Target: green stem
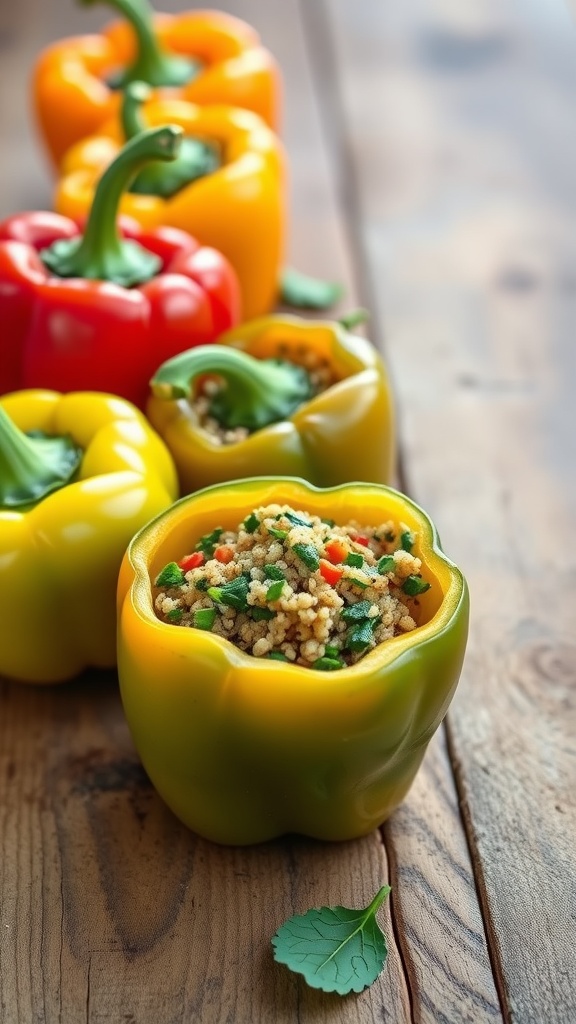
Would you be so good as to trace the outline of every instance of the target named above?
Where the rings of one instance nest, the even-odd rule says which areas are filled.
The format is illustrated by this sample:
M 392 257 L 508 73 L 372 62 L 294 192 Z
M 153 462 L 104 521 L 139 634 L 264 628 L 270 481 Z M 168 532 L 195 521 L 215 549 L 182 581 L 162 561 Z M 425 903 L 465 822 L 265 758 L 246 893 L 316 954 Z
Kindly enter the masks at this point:
M 130 187 L 130 192 L 147 195 L 153 195 L 169 198 L 190 183 L 217 170 L 222 162 L 217 145 L 192 137 L 184 137 L 177 158 L 167 165 L 162 163 L 150 163 L 136 176 Z M 152 92 L 145 82 L 132 82 L 125 88 L 121 110 L 121 119 L 125 139 L 130 140 L 145 131 L 146 127 L 140 108 Z
M 141 111 L 142 104 L 150 97 L 152 90 L 144 81 L 135 81 L 127 85 L 124 91 L 121 109 L 121 116 L 122 128 L 125 140 L 128 141 L 137 136 L 147 129 Z
M 171 400 L 188 397 L 194 380 L 201 375 L 214 374 L 223 380 L 224 385 L 212 399 L 209 412 L 225 429 L 244 427 L 253 431 L 287 418 L 312 395 L 310 377 L 304 368 L 291 363 L 278 360 L 259 360 L 235 348 L 216 344 L 201 346 L 183 353 L 164 363 L 150 382 L 155 397 Z
M 86 6 L 101 2 L 105 2 L 123 15 L 133 28 L 137 43 L 137 54 L 133 65 L 127 68 L 110 83 L 115 88 L 124 88 L 130 81 L 142 80 L 155 87 L 181 86 L 196 76 L 199 69 L 198 62 L 167 53 L 162 49 L 155 34 L 152 20 L 153 10 L 146 0 L 79 0 Z
M 0 509 L 17 509 L 35 504 L 50 493 L 68 484 L 81 462 L 82 452 L 68 437 L 27 436 L 15 425 L 1 405 L 0 408 Z
M 50 247 L 41 251 L 40 256 L 47 267 L 57 276 L 111 281 L 126 287 L 141 284 L 155 276 L 161 268 L 161 260 L 137 243 L 121 238 L 117 226 L 118 207 L 123 193 L 142 167 L 154 160 L 171 161 L 177 156 L 182 140 L 182 129 L 172 124 L 143 132 L 125 145 L 99 181 L 94 197 L 84 235 L 74 239 L 59 240 Z
M 367 309 L 359 307 L 360 308 L 353 309 L 348 313 L 338 318 L 338 322 L 345 330 L 350 331 L 356 327 L 365 324 L 369 319 L 370 315 Z
M 363 919 L 363 921 L 368 920 L 371 916 L 375 916 L 378 910 L 391 891 L 391 887 L 388 885 L 383 885 L 370 904 L 366 909 Z

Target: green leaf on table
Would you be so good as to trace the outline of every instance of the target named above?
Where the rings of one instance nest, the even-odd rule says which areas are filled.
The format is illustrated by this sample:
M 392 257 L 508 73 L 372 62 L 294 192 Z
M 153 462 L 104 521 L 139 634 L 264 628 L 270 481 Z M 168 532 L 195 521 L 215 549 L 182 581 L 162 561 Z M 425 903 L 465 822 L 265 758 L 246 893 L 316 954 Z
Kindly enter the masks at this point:
M 280 300 L 286 305 L 301 309 L 309 309 L 322 310 L 327 309 L 334 305 L 342 295 L 343 291 L 342 285 L 332 282 L 328 282 L 305 275 L 291 268 L 286 268 L 282 271 L 280 283 Z
M 293 916 L 279 928 L 272 939 L 275 960 L 302 975 L 310 986 L 343 995 L 353 992 L 360 992 L 375 980 L 383 968 L 387 955 L 386 940 L 376 920 L 376 913 L 391 890 L 386 884 L 379 891 L 366 909 L 356 910 L 339 906 L 310 909 L 306 914 Z

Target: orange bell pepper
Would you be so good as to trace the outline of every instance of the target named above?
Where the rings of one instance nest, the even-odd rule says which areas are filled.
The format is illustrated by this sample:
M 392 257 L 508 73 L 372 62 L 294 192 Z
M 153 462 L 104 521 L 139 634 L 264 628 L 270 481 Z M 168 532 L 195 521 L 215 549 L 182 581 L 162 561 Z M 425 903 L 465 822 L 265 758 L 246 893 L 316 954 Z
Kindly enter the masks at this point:
M 87 138 L 70 149 L 62 161 L 62 176 L 57 186 L 54 202 L 55 210 L 81 222 L 91 207 L 97 180 L 121 149 L 126 136 L 148 127 L 172 124 L 183 128 L 187 140 L 202 144 L 218 155 L 219 166 L 187 181 L 175 183 L 176 190 L 168 196 L 158 194 L 164 180 L 174 173 L 174 167 L 166 173 L 164 165 L 157 164 L 155 179 L 147 184 L 137 182 L 122 197 L 120 211 L 137 221 L 143 228 L 155 230 L 166 225 L 183 229 L 206 245 L 214 247 L 225 255 L 236 271 L 241 287 L 243 318 L 250 319 L 269 311 L 276 301 L 283 250 L 285 213 L 283 151 L 277 136 L 253 112 L 225 106 L 198 106 L 179 99 L 151 98 L 139 109 L 148 87 L 136 82 L 126 92 L 121 119 L 108 120 L 101 133 Z
M 260 43 L 259 37 L 253 28 L 238 18 L 219 11 L 205 10 L 183 12 L 176 15 L 153 14 L 146 0 L 104 0 L 124 15 L 125 20 L 106 27 L 100 35 L 93 34 L 63 39 L 42 51 L 35 66 L 33 78 L 33 99 L 39 128 L 54 164 L 58 166 L 63 155 L 75 142 L 97 131 L 118 109 L 121 94 L 118 88 L 138 79 L 192 102 L 202 104 L 222 103 L 253 110 L 273 127 L 277 126 L 279 115 L 280 74 L 274 58 Z M 81 0 L 87 5 L 100 0 Z

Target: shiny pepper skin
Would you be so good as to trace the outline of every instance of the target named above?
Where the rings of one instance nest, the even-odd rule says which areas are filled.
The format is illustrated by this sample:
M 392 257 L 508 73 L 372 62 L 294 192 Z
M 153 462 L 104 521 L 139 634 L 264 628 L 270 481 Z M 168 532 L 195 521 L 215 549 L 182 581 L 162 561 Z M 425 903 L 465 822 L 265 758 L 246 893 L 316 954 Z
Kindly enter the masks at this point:
M 56 683 L 71 679 L 87 667 L 112 668 L 116 662 L 115 592 L 119 568 L 127 545 L 136 531 L 177 497 L 177 483 L 173 462 L 163 443 L 137 409 L 122 399 L 101 393 L 79 392 L 63 395 L 50 391 L 29 390 L 6 395 L 0 403 L 14 422 L 23 432 L 39 430 L 49 435 L 69 435 L 84 451 L 77 479 L 20 512 L 0 507 L 0 620 L 3 629 L 0 650 L 0 674 L 23 682 Z
M 288 419 L 268 426 L 233 444 L 222 445 L 196 425 L 187 399 L 166 400 L 152 396 L 146 405 L 147 415 L 172 452 L 178 470 L 182 494 L 216 483 L 247 476 L 281 473 L 306 479 L 318 486 L 331 486 L 355 479 L 387 484 L 391 477 L 395 456 L 395 425 L 392 393 L 385 366 L 375 347 L 363 337 L 351 334 L 336 322 L 308 320 L 293 316 L 277 315 L 249 321 L 219 337 L 216 344 L 238 348 L 258 359 L 281 358 L 298 362 L 310 355 L 326 361 L 334 373 L 334 384 L 299 407 Z
M 224 104 L 254 111 L 273 128 L 278 128 L 281 85 L 279 68 L 270 52 L 262 46 L 256 30 L 240 19 L 218 10 L 197 10 L 171 15 L 158 13 L 154 18 L 154 28 L 159 41 L 166 51 L 200 59 L 203 67 L 199 75 L 178 87 L 158 91 L 196 104 Z M 135 52 L 135 33 L 125 20 L 115 20 L 100 33 L 62 39 L 43 50 L 34 67 L 32 89 L 37 124 L 49 154 L 56 169 L 67 150 L 78 141 L 99 131 L 103 124 L 119 111 L 120 91 L 109 86 L 107 79 L 112 72 L 131 63 Z
M 217 170 L 186 185 L 170 197 L 126 191 L 122 198 L 120 211 L 138 223 L 144 231 L 156 230 L 165 225 L 186 231 L 200 242 L 221 252 L 236 272 L 240 285 L 243 319 L 247 320 L 268 312 L 276 302 L 285 240 L 286 209 L 284 155 L 279 139 L 254 112 L 226 106 L 199 106 L 181 100 L 154 98 L 143 107 L 144 121 L 151 127 L 169 123 L 180 126 L 187 135 L 216 143 L 222 152 L 222 164 Z M 118 152 L 124 140 L 117 117 L 103 126 L 100 132 L 81 141 L 64 155 L 53 205 L 59 213 L 81 222 L 90 207 L 98 178 Z

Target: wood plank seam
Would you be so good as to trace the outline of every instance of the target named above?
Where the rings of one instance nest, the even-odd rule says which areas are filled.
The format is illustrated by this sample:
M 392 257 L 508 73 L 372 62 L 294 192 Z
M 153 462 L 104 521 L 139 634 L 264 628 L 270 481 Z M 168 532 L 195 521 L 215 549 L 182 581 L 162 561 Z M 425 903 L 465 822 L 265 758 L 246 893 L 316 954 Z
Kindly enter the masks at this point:
M 322 124 L 328 126 L 325 131 L 327 148 L 334 158 L 336 188 L 349 245 L 352 252 L 355 283 L 361 302 L 370 310 L 376 308 L 368 258 L 360 228 L 362 213 L 358 199 L 360 192 L 353 150 L 345 142 L 347 132 L 346 115 L 341 91 L 336 52 L 325 0 L 319 0 L 313 5 L 299 0 L 302 19 L 309 29 L 305 34 L 307 46 L 312 38 L 322 38 L 323 46 L 310 55 L 310 64 L 318 81 L 318 66 L 322 62 L 322 74 L 332 83 L 329 91 L 317 89 L 327 113 Z M 472 821 L 466 810 L 466 803 L 451 744 L 448 716 L 441 727 L 445 735 L 454 785 L 458 796 L 458 811 L 470 859 L 473 882 L 482 919 L 485 938 L 500 1009 L 504 1024 L 511 1024 L 512 1020 L 495 926 L 490 912 L 480 858 L 473 837 Z M 420 1004 L 416 976 L 395 903 L 392 899 L 390 905 L 395 940 L 398 948 L 410 1003 L 411 1021 L 416 1024 L 415 1009 Z M 396 472 L 399 489 L 413 497 L 400 439 L 397 448 Z M 386 354 L 384 335 L 379 322 L 373 320 L 370 324 L 370 335 L 380 351 Z M 392 844 L 386 845 L 385 825 L 380 829 L 391 874 L 396 877 L 398 872 Z
M 393 844 L 388 841 L 385 824 L 378 830 L 382 843 L 388 867 L 388 876 L 391 889 L 389 900 L 391 921 L 395 944 L 398 950 L 409 1002 L 410 1024 L 419 1024 L 416 1014 L 416 1008 L 420 1001 L 417 977 L 409 950 L 404 940 L 404 933 L 401 923 L 400 909 L 398 905 L 396 878 L 398 878 L 398 867 Z
M 361 239 L 359 226 L 361 221 L 358 199 L 359 191 L 352 155 L 345 143 L 346 136 L 344 110 L 336 68 L 335 57 L 323 0 L 311 4 L 304 0 L 298 0 L 301 19 L 306 29 L 303 33 L 314 80 L 320 109 L 324 108 L 326 115 L 321 118 L 321 132 L 325 138 L 326 150 L 332 157 L 332 170 L 340 216 L 348 246 L 352 254 L 352 272 L 355 292 L 369 311 L 375 307 L 370 305 L 372 292 L 368 259 Z M 319 86 L 321 80 L 316 70 L 321 61 L 332 86 L 327 98 Z M 369 332 L 379 350 L 384 351 L 378 322 L 369 320 Z M 325 44 L 318 53 L 312 51 L 311 39 L 318 38 L 320 32 Z M 334 130 L 329 126 L 339 126 Z
M 490 911 L 482 862 L 474 836 L 474 829 L 463 781 L 460 761 L 455 751 L 449 718 L 448 715 L 442 727 L 445 733 L 446 743 L 458 798 L 458 805 L 468 848 L 479 905 L 487 941 L 487 947 L 501 1010 L 505 1024 L 514 1024 L 503 967 L 498 937 Z

